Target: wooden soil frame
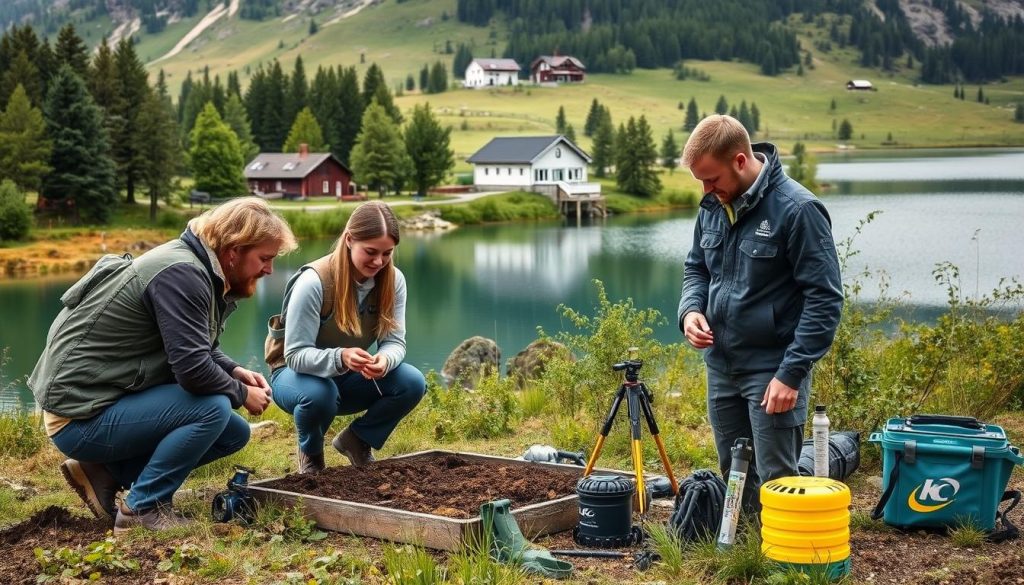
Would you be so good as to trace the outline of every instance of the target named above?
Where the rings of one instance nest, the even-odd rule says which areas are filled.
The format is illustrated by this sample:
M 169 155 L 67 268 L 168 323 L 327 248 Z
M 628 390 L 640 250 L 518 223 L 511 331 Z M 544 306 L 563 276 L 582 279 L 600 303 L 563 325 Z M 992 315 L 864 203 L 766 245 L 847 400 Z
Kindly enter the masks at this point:
M 480 515 L 467 519 L 460 519 L 273 489 L 261 486 L 275 480 L 269 479 L 251 483 L 248 489 L 258 501 L 293 506 L 301 501 L 306 516 L 315 521 L 320 528 L 343 533 L 423 546 L 427 548 L 452 551 L 480 536 L 482 525 Z M 578 499 L 575 494 L 510 510 L 524 535 L 529 539 L 570 529 L 576 524 L 578 516 Z M 394 457 L 401 458 L 422 455 L 455 455 L 471 461 L 485 461 L 524 466 L 551 465 L 576 470 L 582 475 L 583 468 L 572 465 L 530 462 L 516 459 L 471 453 L 440 450 L 428 450 Z M 611 473 L 626 475 L 620 471 Z

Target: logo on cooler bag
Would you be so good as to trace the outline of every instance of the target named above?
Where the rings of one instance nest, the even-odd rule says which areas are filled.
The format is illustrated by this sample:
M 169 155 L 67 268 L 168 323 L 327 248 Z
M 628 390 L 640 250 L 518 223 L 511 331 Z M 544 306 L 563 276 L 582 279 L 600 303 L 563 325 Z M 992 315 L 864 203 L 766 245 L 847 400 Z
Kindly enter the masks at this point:
M 913 511 L 921 513 L 928 513 L 937 511 L 953 503 L 960 488 L 960 483 L 952 478 L 942 478 L 937 480 L 927 479 L 920 485 L 914 488 L 908 497 L 908 505 Z M 930 504 L 925 502 L 935 502 Z

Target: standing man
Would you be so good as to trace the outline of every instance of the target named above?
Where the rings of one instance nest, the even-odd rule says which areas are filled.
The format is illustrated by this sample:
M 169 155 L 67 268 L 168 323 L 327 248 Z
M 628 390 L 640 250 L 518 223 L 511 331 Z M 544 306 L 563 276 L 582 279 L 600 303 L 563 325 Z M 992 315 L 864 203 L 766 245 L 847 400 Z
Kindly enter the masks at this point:
M 136 526 L 157 530 L 178 526 L 185 521 L 171 510 L 172 496 L 193 469 L 239 450 L 249 441 L 249 424 L 232 410 L 244 406 L 251 415 L 260 415 L 270 403 L 271 389 L 262 375 L 244 368 L 221 351 L 218 339 L 237 300 L 254 295 L 257 279 L 271 273 L 274 258 L 298 246 L 288 225 L 257 197 L 235 199 L 192 219 L 181 236 L 136 258 L 107 255 L 61 297 L 63 307 L 50 328 L 46 347 L 27 383 L 43 413 L 47 434 L 67 459 L 60 466 L 65 479 L 98 518 L 113 523 L 115 534 Z M 129 490 L 118 505 L 114 499 L 121 490 Z
M 830 348 L 840 319 L 843 297 L 839 265 L 827 210 L 813 194 L 785 175 L 775 146 L 764 142 L 752 146 L 747 131 L 735 118 L 715 114 L 699 122 L 685 145 L 681 161 L 702 184 L 705 193 L 695 224 L 693 245 L 686 259 L 677 321 L 689 344 L 703 351 L 707 367 L 708 409 L 723 477 L 731 466 L 730 448 L 738 437 L 751 437 L 754 450 L 744 496 L 745 507 L 759 510 L 758 494 L 761 483 L 778 477 L 796 475 L 811 387 L 811 368 Z

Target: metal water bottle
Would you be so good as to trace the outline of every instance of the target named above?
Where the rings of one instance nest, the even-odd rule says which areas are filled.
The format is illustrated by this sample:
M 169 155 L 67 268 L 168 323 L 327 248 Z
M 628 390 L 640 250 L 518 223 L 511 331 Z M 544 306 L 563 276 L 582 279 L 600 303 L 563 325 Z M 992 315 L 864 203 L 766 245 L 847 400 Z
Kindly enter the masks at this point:
M 817 405 L 813 416 L 812 425 L 813 429 L 812 433 L 814 458 L 814 476 L 819 477 L 829 477 L 829 432 L 830 422 L 824 405 Z
M 754 452 L 750 445 L 750 438 L 738 438 L 731 449 L 731 464 L 723 507 L 723 515 L 717 542 L 718 548 L 726 548 L 732 546 L 735 542 L 736 531 L 740 514 L 745 483 L 750 461 Z

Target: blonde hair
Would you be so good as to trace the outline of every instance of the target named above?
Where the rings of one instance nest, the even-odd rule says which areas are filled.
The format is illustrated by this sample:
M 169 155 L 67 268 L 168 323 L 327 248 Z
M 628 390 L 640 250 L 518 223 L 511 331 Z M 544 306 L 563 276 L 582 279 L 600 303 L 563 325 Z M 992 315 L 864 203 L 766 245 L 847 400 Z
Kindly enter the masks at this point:
M 272 210 L 264 200 L 253 196 L 233 199 L 207 211 L 189 221 L 188 226 L 203 242 L 217 253 L 233 248 L 245 248 L 271 241 L 280 242 L 278 254 L 289 253 L 298 247 L 297 241 L 286 221 Z
M 359 206 L 352 213 L 335 247 L 335 321 L 340 331 L 350 335 L 361 336 L 362 332 L 358 312 L 358 295 L 355 283 L 356 269 L 351 258 L 351 249 L 346 243 L 346 236 L 353 242 L 365 241 L 385 236 L 391 237 L 397 247 L 400 241 L 399 226 L 397 219 L 389 206 L 379 201 L 370 201 Z M 378 304 L 378 324 L 375 334 L 378 340 L 394 331 L 398 325 L 394 316 L 395 294 L 395 278 L 393 259 L 390 263 L 376 275 L 373 292 L 376 296 Z
M 753 156 L 749 134 L 740 122 L 731 116 L 717 114 L 706 117 L 697 124 L 687 141 L 682 154 L 682 166 L 690 167 L 705 155 L 710 155 L 717 160 L 725 162 L 736 154 L 742 152 L 751 157 Z

